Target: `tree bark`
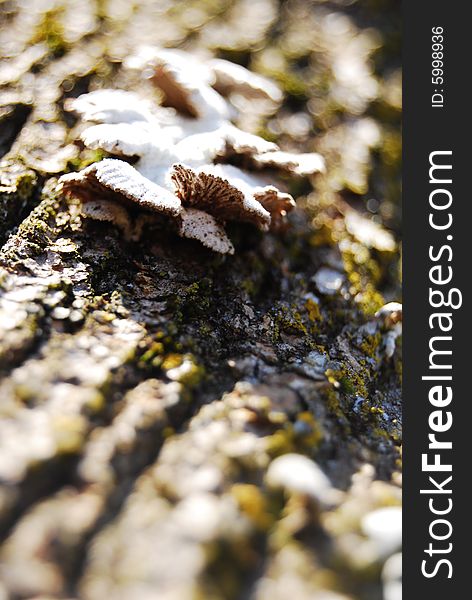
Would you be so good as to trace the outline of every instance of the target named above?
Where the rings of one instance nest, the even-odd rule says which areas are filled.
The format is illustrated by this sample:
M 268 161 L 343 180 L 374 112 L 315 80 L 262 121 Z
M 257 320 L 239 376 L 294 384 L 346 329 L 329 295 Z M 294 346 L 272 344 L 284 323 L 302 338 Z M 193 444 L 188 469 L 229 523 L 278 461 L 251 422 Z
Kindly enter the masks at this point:
M 297 208 L 286 231 L 263 235 L 246 226 L 231 231 L 236 248 L 235 257 L 221 257 L 170 232 L 147 230 L 140 242 L 127 242 L 114 226 L 82 219 L 77 201 L 64 199 L 55 189 L 58 174 L 88 157 L 71 143 L 75 125 L 61 110 L 64 97 L 87 91 L 90 81 L 114 77 L 118 65 L 92 40 L 102 40 L 98 29 L 72 44 L 46 38 L 44 53 L 33 65 L 15 65 L 18 77 L 7 85 L 0 115 L 2 160 L 0 196 L 0 375 L 0 529 L 2 536 L 0 598 L 166 598 L 287 598 L 282 589 L 289 589 L 297 599 L 312 598 L 323 589 L 343 598 L 380 599 L 382 555 L 364 561 L 349 544 L 366 542 L 360 523 L 363 515 L 380 506 L 398 504 L 401 430 L 400 339 L 391 358 L 385 353 L 386 328 L 374 315 L 380 286 L 392 293 L 398 252 L 368 251 L 383 275 L 373 281 L 368 267 L 348 263 L 341 240 L 353 238 L 344 228 L 338 238 L 313 225 L 311 209 Z M 331 505 L 312 495 L 272 486 L 266 477 L 272 461 L 287 452 L 311 458 L 345 496 Z M 314 276 L 323 268 L 340 269 L 343 284 L 332 293 L 322 289 Z M 360 303 L 351 289 L 360 283 L 352 274 L 357 272 L 362 288 L 373 297 Z M 326 210 L 337 224 L 342 223 L 341 203 Z M 14 10 L 9 18 L 17 28 L 22 13 Z

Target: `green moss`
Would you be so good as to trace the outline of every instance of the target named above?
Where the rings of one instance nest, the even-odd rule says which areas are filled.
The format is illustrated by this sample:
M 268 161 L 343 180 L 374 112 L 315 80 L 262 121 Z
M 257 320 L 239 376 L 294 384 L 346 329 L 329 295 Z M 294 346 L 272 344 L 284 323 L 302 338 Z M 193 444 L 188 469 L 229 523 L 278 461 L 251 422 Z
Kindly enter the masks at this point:
M 89 413 L 94 414 L 98 414 L 104 410 L 106 403 L 106 401 L 104 393 L 98 391 L 86 402 L 86 407 Z M 105 386 L 103 391 L 105 392 L 107 386 Z
M 212 299 L 212 288 L 213 282 L 208 276 L 200 280 L 189 285 L 171 298 L 169 304 L 172 309 L 177 328 L 185 321 L 198 317 L 206 316 L 210 310 Z
M 212 329 L 207 323 L 202 323 L 199 329 L 199 334 L 203 337 L 209 337 L 213 330 Z
M 154 342 L 151 346 L 139 359 L 145 363 L 150 363 L 155 366 L 159 366 L 162 361 L 162 356 L 164 352 L 164 345 L 160 342 Z
M 287 70 L 280 71 L 272 70 L 267 74 L 276 81 L 277 81 L 285 93 L 291 96 L 294 96 L 300 99 L 305 99 L 309 97 L 309 87 L 305 79 L 304 79 L 299 75 Z
M 340 407 L 339 394 L 331 387 L 324 389 L 325 400 L 326 398 L 326 404 L 328 408 L 331 413 L 337 416 L 343 416 L 343 412 Z
M 100 149 L 90 149 L 86 148 L 77 156 L 70 159 L 67 163 L 67 171 L 78 171 L 83 169 L 93 163 L 98 162 L 107 157 L 111 155 L 108 153 Z
M 377 350 L 378 350 L 382 340 L 381 332 L 377 332 L 376 334 L 372 335 L 367 335 L 363 340 L 359 347 L 368 357 L 373 358 L 378 361 L 380 359 L 377 355 Z
M 55 437 L 56 447 L 56 451 L 58 455 L 75 454 L 79 452 L 83 445 L 87 426 L 84 416 L 74 415 L 64 415 L 56 416 L 52 424 Z
M 382 271 L 378 263 L 369 256 L 369 258 L 365 258 L 364 254 L 358 255 L 350 249 L 345 248 L 342 253 L 343 262 L 345 271 L 351 284 L 350 293 L 356 300 L 359 307 L 363 313 L 369 316 L 374 314 L 385 302 L 381 293 L 377 290 L 377 286 L 382 277 Z
M 284 429 L 279 429 L 274 433 L 266 438 L 266 447 L 267 453 L 273 457 L 276 457 L 291 452 L 295 451 L 293 427 L 291 425 L 287 425 Z
M 271 131 L 264 127 L 260 127 L 256 133 L 265 140 L 276 143 L 278 140 L 279 136 Z
M 365 399 L 369 394 L 366 382 L 369 378 L 369 372 L 361 373 L 357 372 L 351 367 L 345 364 L 338 369 L 329 369 L 326 371 L 326 375 L 330 383 L 339 384 L 343 392 L 349 395 L 363 396 Z
M 365 315 L 372 316 L 382 307 L 385 302 L 384 298 L 381 293 L 376 290 L 372 285 L 368 285 L 364 292 L 363 291 L 362 297 L 358 305 Z
M 295 306 L 288 307 L 285 305 L 279 305 L 275 308 L 273 319 L 274 325 L 273 332 L 274 340 L 277 340 L 281 331 L 291 334 L 298 334 L 304 336 L 308 336 L 308 330 L 302 319 L 301 313 L 297 310 Z
M 299 452 L 310 455 L 318 448 L 323 439 L 323 433 L 321 428 L 312 414 L 307 411 L 297 414 L 297 421 L 294 423 L 286 421 L 286 416 L 275 432 L 265 438 L 267 452 L 270 456 L 275 457 L 291 452 Z M 306 426 L 302 429 L 297 425 L 301 423 Z
M 377 438 L 390 441 L 390 438 L 391 440 L 389 433 L 382 427 L 378 426 L 372 428 L 371 433 Z
M 43 199 L 40 203 L 19 226 L 17 235 L 22 241 L 21 245 L 12 245 L 3 251 L 7 259 L 14 263 L 21 259 L 22 256 L 37 256 L 44 252 L 45 248 L 49 245 L 55 236 L 56 216 L 59 210 L 61 202 L 59 196 L 51 188 L 43 191 Z M 63 212 L 64 221 L 61 225 L 63 235 L 67 228 L 67 222 L 70 216 L 67 212 Z
M 323 432 L 318 422 L 311 412 L 305 411 L 297 415 L 297 422 L 295 425 L 295 430 L 298 443 L 297 446 L 300 447 L 305 448 L 310 451 L 318 447 L 323 439 Z M 297 423 L 302 423 L 305 425 L 306 429 L 303 433 L 299 434 L 296 427 Z
M 66 41 L 64 35 L 64 28 L 61 22 L 61 16 L 64 10 L 62 7 L 57 7 L 44 13 L 42 19 L 37 28 L 36 32 L 31 41 L 31 43 L 35 43 L 44 42 L 48 47 L 53 56 L 57 58 L 61 57 L 69 49 L 69 45 Z
M 316 247 L 327 246 L 331 246 L 335 244 L 335 240 L 334 238 L 332 229 L 329 225 L 329 221 L 325 219 L 324 222 L 319 223 L 315 232 L 311 236 L 309 241 L 312 246 Z M 322 219 L 322 215 L 318 219 L 320 222 Z
M 39 184 L 38 178 L 34 172 L 17 164 L 6 164 L 0 168 L 0 243 L 4 242 L 9 231 L 19 224 L 26 215 L 34 206 L 37 200 L 37 191 Z
M 241 286 L 250 297 L 252 297 L 256 294 L 257 288 L 257 287 L 253 279 L 247 278 L 241 282 Z
M 184 292 L 186 303 L 190 306 L 192 310 L 196 310 L 198 312 L 207 312 L 210 307 L 211 303 L 212 281 L 208 278 L 203 278 L 200 282 L 196 282 L 187 287 Z
M 314 301 L 311 299 L 307 299 L 305 306 L 306 310 L 307 308 L 308 316 L 311 322 L 315 322 L 321 320 L 321 314 L 318 303 Z
M 182 354 L 175 352 L 166 352 L 166 347 L 173 345 L 174 347 L 178 344 L 172 344 L 171 340 L 164 338 L 162 342 L 152 342 L 145 352 L 138 357 L 138 365 L 142 368 L 151 367 L 158 368 L 168 375 L 171 379 L 183 384 L 189 390 L 198 386 L 204 378 L 206 374 L 205 368 L 197 362 L 191 354 Z
M 178 367 L 182 365 L 183 360 L 183 356 L 175 353 L 172 353 L 165 356 L 161 365 L 164 370 L 170 370 Z
M 240 509 L 250 520 L 256 528 L 265 531 L 274 523 L 274 515 L 270 512 L 267 500 L 259 488 L 254 485 L 239 483 L 232 486 L 230 492 L 235 499 Z

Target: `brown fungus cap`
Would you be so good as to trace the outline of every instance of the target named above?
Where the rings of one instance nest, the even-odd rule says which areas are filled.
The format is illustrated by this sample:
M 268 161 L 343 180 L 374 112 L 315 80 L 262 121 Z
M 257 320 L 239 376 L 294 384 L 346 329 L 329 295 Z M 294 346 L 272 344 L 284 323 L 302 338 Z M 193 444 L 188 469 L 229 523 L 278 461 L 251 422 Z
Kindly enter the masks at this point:
M 173 168 L 171 178 L 176 188 L 177 194 L 184 205 L 201 209 L 222 221 L 234 220 L 253 223 L 262 229 L 267 229 L 270 224 L 270 215 L 254 197 L 243 191 L 236 181 L 203 170 L 195 170 L 178 163 Z M 222 171 L 215 169 L 217 173 Z

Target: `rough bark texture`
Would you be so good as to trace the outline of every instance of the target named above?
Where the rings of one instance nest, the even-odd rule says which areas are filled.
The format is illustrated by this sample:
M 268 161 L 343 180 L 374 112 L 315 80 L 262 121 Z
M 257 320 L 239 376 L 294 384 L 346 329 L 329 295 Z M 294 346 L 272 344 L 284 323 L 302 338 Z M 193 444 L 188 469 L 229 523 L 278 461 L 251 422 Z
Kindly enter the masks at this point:
M 1 3 L 3 65 L 0 69 L 0 151 L 4 157 L 0 171 L 0 502 L 0 598 L 169 599 L 382 599 L 381 569 L 389 552 L 361 527 L 368 512 L 400 503 L 401 371 L 400 339 L 392 358 L 385 351 L 387 331 L 373 313 L 386 301 L 399 299 L 398 246 L 367 241 L 345 217 L 352 209 L 362 212 L 371 198 L 379 219 L 393 231 L 398 227 L 399 110 L 396 33 L 397 5 L 393 2 L 360 2 L 343 9 L 344 3 L 266 2 L 138 3 L 66 2 L 46 12 L 40 3 Z M 77 203 L 55 192 L 56 175 L 88 163 L 96 156 L 72 144 L 75 122 L 61 110 L 65 99 L 96 87 L 133 85 L 120 71 L 120 61 L 138 43 L 183 44 L 195 51 L 205 49 L 275 76 L 286 92 L 286 103 L 270 120 L 243 118 L 242 127 L 261 131 L 286 147 L 319 151 L 327 159 L 327 174 L 291 189 L 299 203 L 285 232 L 262 235 L 247 225 L 230 231 L 237 251 L 233 257 L 220 257 L 167 231 L 148 230 L 139 242 L 127 242 L 114 226 L 81 219 Z M 312 458 L 342 494 L 329 504 L 315 493 L 302 493 L 288 481 L 279 489 L 266 478 L 272 461 L 288 452 Z M 358 71 L 354 83 L 334 81 L 339 52 L 351 43 L 348 53 Z

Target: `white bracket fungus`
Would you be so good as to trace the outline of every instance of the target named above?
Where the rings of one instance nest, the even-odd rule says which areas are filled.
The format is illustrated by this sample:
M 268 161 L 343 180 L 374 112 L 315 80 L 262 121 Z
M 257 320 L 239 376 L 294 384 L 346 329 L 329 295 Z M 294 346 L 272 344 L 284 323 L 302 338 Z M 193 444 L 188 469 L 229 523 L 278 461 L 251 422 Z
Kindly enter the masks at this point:
M 85 122 L 93 123 L 82 132 L 81 139 L 87 148 L 104 150 L 113 157 L 94 163 L 79 172 L 62 176 L 59 185 L 66 194 L 78 197 L 84 205 L 82 213 L 85 217 L 114 222 L 129 237 L 135 237 L 125 225 L 125 215 L 120 211 L 112 211 L 110 202 L 114 200 L 126 207 L 132 206 L 173 218 L 180 236 L 197 240 L 215 252 L 232 254 L 235 250 L 224 229 L 226 221 L 250 222 L 263 230 L 277 227 L 295 205 L 293 198 L 270 183 L 259 171 L 274 170 L 300 176 L 308 176 L 324 169 L 323 159 L 317 154 L 293 154 L 281 151 L 277 145 L 239 129 L 230 122 L 230 104 L 220 93 L 237 93 L 278 102 L 282 96 L 275 85 L 239 66 L 218 59 L 204 63 L 181 51 L 146 48 L 127 61 L 127 66 L 138 70 L 162 91 L 164 109 L 132 92 L 120 90 L 98 90 L 68 101 L 65 109 L 76 112 Z M 242 155 L 244 164 L 259 173 L 250 173 L 227 162 L 237 155 Z

